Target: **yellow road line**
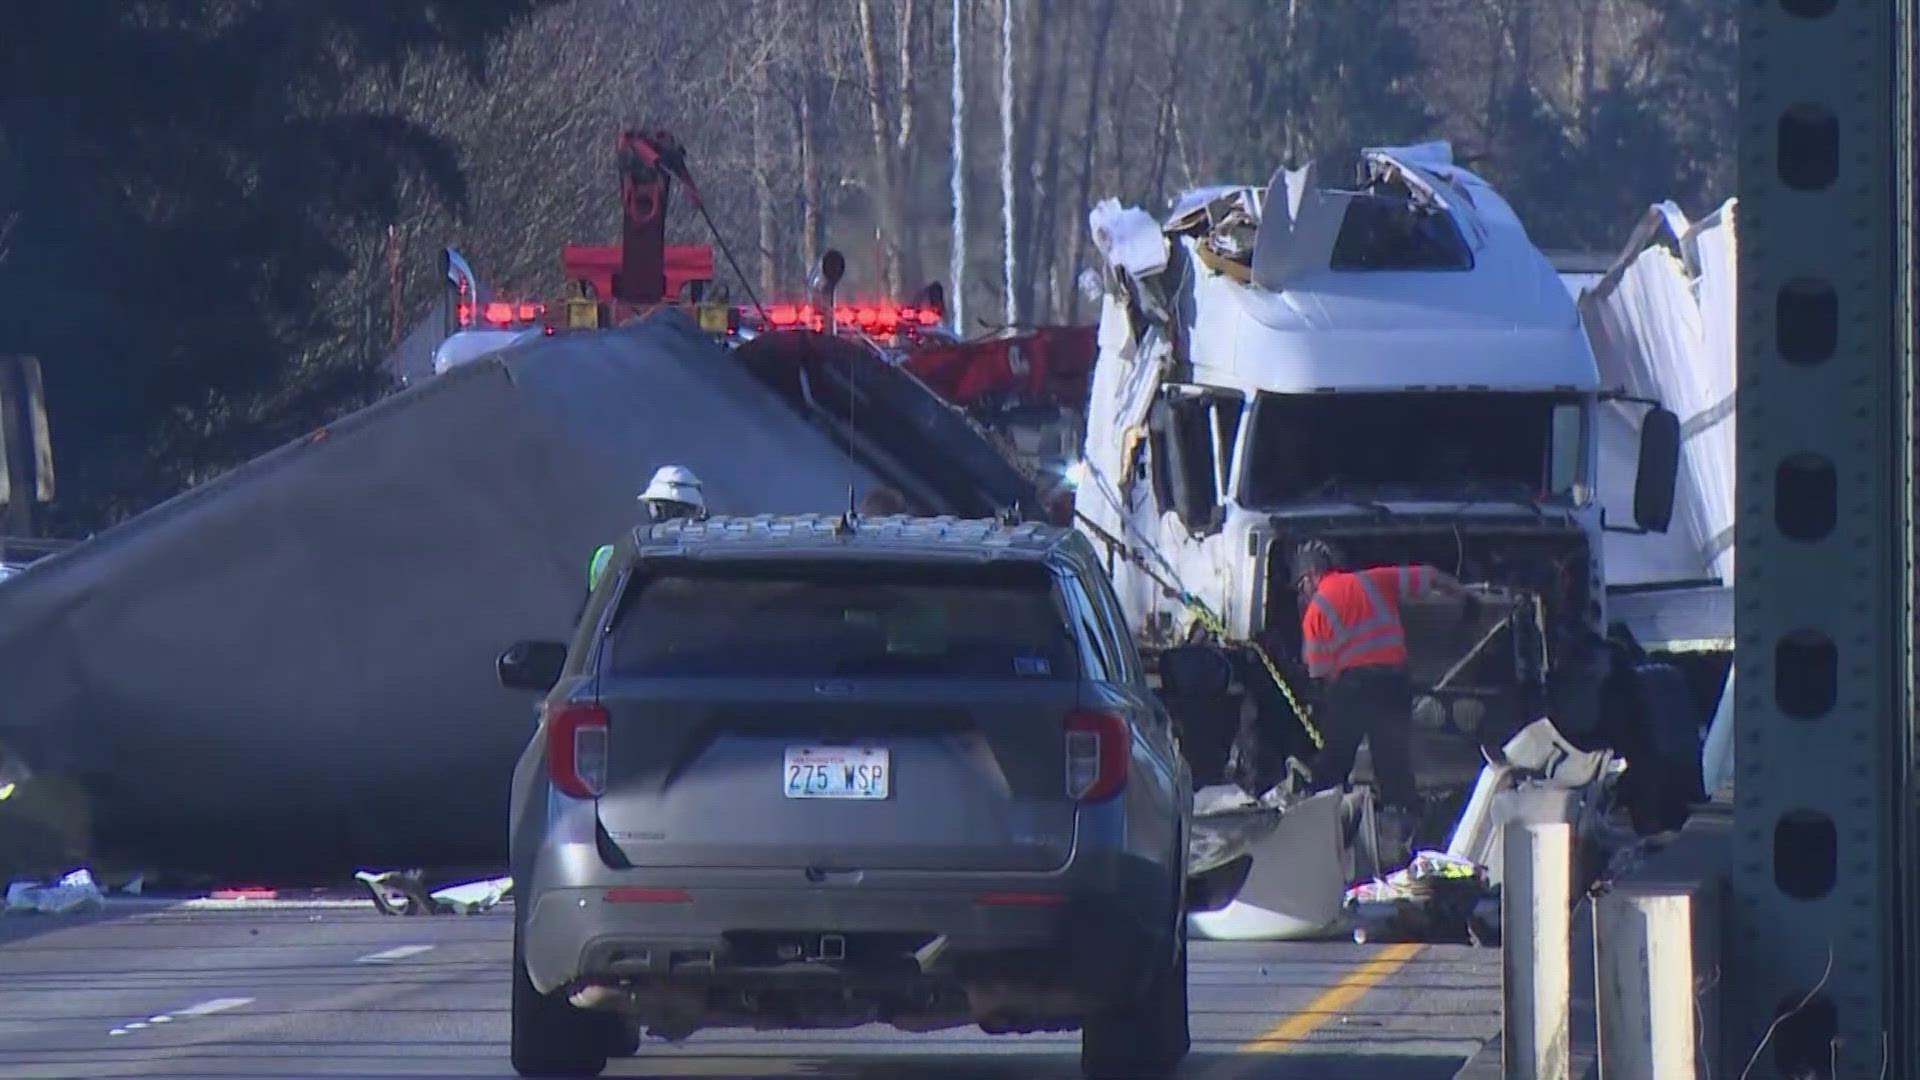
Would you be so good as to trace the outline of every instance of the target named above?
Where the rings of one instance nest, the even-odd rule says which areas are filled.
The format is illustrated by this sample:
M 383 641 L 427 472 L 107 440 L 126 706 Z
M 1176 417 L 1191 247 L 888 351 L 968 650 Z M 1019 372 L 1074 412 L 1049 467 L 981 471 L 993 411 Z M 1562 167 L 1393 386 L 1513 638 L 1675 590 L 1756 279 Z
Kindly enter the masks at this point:
M 1378 954 L 1354 968 L 1301 1009 L 1275 1025 L 1256 1039 L 1240 1046 L 1240 1054 L 1287 1053 L 1300 1045 L 1310 1036 L 1360 1000 L 1369 990 L 1382 984 L 1420 952 L 1423 946 L 1416 943 L 1397 943 L 1383 946 Z

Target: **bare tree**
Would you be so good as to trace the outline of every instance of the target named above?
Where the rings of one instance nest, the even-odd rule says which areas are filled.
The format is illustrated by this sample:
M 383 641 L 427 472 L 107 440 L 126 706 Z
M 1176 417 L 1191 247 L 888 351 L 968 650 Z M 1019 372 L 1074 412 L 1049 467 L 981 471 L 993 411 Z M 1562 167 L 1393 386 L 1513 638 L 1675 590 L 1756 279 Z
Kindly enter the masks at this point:
M 949 268 L 950 302 L 952 325 L 956 330 L 963 326 L 965 305 L 967 217 L 966 148 L 967 124 L 965 46 L 963 34 L 964 0 L 951 0 L 951 85 L 950 184 L 953 209 Z
M 1099 141 L 1099 125 L 1104 88 L 1103 84 L 1108 48 L 1115 20 L 1117 0 L 1105 0 L 1095 22 L 1097 27 L 1088 76 L 1078 183 L 1075 199 L 1069 208 L 1069 233 L 1062 265 L 1068 275 L 1077 271 L 1082 252 L 1091 207 L 1095 157 Z M 1078 322 L 1082 295 L 1075 282 L 1067 281 L 1065 290 L 1068 322 Z
M 1001 70 L 1000 91 L 1001 135 L 1001 177 L 1003 216 L 1003 258 L 1004 322 L 1010 326 L 1019 322 L 1016 231 L 1017 218 L 1014 179 L 1015 138 L 1014 117 L 1014 0 L 1001 0 L 1002 12 L 1000 47 Z
M 895 297 L 902 293 L 900 194 L 896 167 L 898 152 L 895 133 L 887 114 L 889 102 L 871 0 L 857 0 L 857 15 L 871 130 L 878 244 L 884 258 L 885 288 Z M 910 33 L 915 7 L 914 0 L 898 0 L 897 16 L 901 47 L 902 78 L 909 69 Z M 911 138 L 911 96 L 903 85 L 900 96 L 901 139 Z
M 768 116 L 771 93 L 770 85 L 763 80 L 761 90 L 754 95 L 752 103 L 752 125 L 754 190 L 757 213 L 760 291 L 763 296 L 775 296 L 779 292 L 778 249 L 778 213 L 772 183 L 772 150 Z

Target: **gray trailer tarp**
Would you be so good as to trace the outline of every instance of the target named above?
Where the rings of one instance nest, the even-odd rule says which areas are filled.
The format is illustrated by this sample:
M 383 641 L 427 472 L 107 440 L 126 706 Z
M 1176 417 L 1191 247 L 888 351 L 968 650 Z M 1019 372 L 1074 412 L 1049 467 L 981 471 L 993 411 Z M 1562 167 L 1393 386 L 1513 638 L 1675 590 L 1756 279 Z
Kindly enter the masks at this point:
M 701 475 L 713 512 L 837 512 L 874 478 L 677 314 L 616 332 L 562 336 L 485 358 L 384 400 L 61 554 L 0 585 L 0 741 L 36 771 L 79 781 L 101 846 L 135 855 L 145 866 L 259 875 L 329 873 L 348 864 L 446 866 L 503 862 L 508 776 L 532 730 L 534 701 L 494 684 L 494 656 L 516 638 L 564 639 L 583 596 L 590 552 L 638 521 L 637 492 L 658 464 L 683 463 Z

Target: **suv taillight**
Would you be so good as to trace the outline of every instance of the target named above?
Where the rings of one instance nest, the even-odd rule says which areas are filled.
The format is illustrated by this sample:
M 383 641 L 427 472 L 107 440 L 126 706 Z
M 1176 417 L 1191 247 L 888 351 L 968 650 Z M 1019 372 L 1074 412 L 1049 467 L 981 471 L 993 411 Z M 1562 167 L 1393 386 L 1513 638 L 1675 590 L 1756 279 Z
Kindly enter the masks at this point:
M 547 720 L 548 755 L 550 778 L 554 786 L 566 795 L 576 798 L 596 798 L 604 792 L 607 775 L 609 743 L 609 714 L 598 705 L 569 704 Z
M 1090 802 L 1109 798 L 1121 791 L 1126 783 L 1131 755 L 1131 740 L 1129 726 L 1124 718 L 1114 713 L 1076 709 L 1065 720 L 1066 792 L 1070 798 Z

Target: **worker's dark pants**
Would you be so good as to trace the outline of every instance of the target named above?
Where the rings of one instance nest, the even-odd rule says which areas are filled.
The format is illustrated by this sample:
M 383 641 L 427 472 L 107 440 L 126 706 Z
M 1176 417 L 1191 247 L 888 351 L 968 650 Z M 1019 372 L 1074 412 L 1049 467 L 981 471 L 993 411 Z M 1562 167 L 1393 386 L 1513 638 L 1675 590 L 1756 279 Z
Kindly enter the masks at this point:
M 1327 790 L 1347 784 L 1363 738 L 1369 746 L 1378 798 L 1381 805 L 1411 808 L 1417 804 L 1418 794 L 1412 764 L 1412 684 L 1404 668 L 1370 667 L 1349 670 L 1330 681 L 1320 704 L 1312 715 L 1325 743 L 1311 766 L 1314 789 Z

